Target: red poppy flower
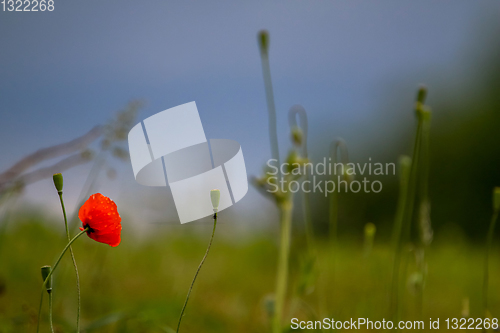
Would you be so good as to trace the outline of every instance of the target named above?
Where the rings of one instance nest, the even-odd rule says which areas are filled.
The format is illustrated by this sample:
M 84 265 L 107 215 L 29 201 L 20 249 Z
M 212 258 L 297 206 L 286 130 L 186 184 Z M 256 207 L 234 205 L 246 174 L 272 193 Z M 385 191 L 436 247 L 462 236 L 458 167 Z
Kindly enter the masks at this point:
M 121 218 L 118 213 L 116 204 L 109 198 L 99 193 L 97 193 L 90 196 L 88 200 L 82 205 L 79 211 L 79 217 L 83 224 L 83 228 L 79 229 L 83 231 L 88 227 L 87 234 L 92 240 L 107 244 L 113 247 L 118 246 L 121 240 Z

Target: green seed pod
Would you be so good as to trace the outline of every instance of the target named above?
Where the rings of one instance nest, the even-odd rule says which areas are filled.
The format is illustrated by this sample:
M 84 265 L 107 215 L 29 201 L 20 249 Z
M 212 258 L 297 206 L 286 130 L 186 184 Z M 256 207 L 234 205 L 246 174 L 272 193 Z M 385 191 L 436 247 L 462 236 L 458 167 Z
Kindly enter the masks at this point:
M 47 266 L 49 265 L 41 267 L 41 272 L 43 281 L 45 281 L 47 277 L 51 271 L 51 266 Z M 49 294 L 52 290 L 52 275 L 48 281 L 47 280 L 46 289 Z
M 63 188 L 63 177 L 61 173 L 57 173 L 53 175 L 53 178 L 54 184 L 58 192 L 62 192 Z
M 500 187 L 495 187 L 493 191 L 493 205 L 494 211 L 499 211 L 500 209 Z
M 215 213 L 218 211 L 218 208 L 220 200 L 220 190 L 216 189 L 214 189 L 210 191 L 210 195 L 213 208 Z

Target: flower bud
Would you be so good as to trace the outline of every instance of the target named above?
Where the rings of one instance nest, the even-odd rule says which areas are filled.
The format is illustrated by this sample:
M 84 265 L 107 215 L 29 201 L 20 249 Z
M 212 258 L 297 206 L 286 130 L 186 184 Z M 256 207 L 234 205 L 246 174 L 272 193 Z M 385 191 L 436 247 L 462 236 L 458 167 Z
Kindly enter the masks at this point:
M 47 266 L 49 265 L 41 267 L 41 272 L 43 281 L 45 281 L 48 275 L 50 274 L 51 270 L 51 266 Z M 45 286 L 48 293 L 50 293 L 52 290 L 52 275 L 49 280 L 47 282 L 46 286 Z
M 417 102 L 422 103 L 424 103 L 426 98 L 427 92 L 427 88 L 424 86 L 420 86 L 417 95 Z
M 493 207 L 495 212 L 500 210 L 500 187 L 495 187 L 493 191 Z
M 261 30 L 258 34 L 258 41 L 261 52 L 266 54 L 268 53 L 269 43 L 269 34 L 267 30 Z
M 220 200 L 220 190 L 216 189 L 214 189 L 210 191 L 210 195 L 213 208 L 215 213 L 217 213 Z
M 61 173 L 57 173 L 53 175 L 53 180 L 55 187 L 56 188 L 58 192 L 62 192 L 63 188 L 63 177 Z

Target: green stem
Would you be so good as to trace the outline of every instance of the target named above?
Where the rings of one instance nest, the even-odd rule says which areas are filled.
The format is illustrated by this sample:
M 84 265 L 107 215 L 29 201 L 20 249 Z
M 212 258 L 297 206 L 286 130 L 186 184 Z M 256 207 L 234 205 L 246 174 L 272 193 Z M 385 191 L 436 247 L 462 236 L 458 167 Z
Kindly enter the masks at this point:
M 421 176 L 419 181 L 420 187 L 419 200 L 419 214 L 420 244 L 416 251 L 422 251 L 418 253 L 417 262 L 417 268 L 421 276 L 422 280 L 417 290 L 417 297 L 416 297 L 419 320 L 423 320 L 424 288 L 424 284 L 426 276 L 425 267 L 425 256 L 426 248 L 430 243 L 432 235 L 430 235 L 431 231 L 430 212 L 430 206 L 428 190 L 430 163 L 430 110 L 427 110 L 422 116 L 421 148 L 420 169 Z
M 336 166 L 338 161 L 337 156 L 338 151 L 340 151 L 340 160 L 343 165 L 346 165 L 348 162 L 348 153 L 347 146 L 344 140 L 340 138 L 338 138 L 330 144 L 330 155 L 334 169 L 333 173 L 330 175 L 332 180 L 337 186 L 336 190 L 330 194 L 329 220 L 330 228 L 330 240 L 332 247 L 333 254 L 336 250 L 337 237 L 338 223 L 338 193 L 340 193 L 340 185 L 335 178 L 337 175 L 337 170 Z M 342 177 L 345 177 L 345 174 L 342 174 Z M 344 169 L 341 170 L 345 173 Z
M 422 128 L 422 117 L 418 117 L 418 123 L 413 152 L 411 162 L 411 166 L 408 178 L 408 183 L 406 195 L 404 202 L 404 208 L 401 214 L 401 232 L 397 240 L 396 249 L 393 266 L 391 297 L 391 313 L 394 320 L 397 321 L 400 313 L 399 290 L 399 279 L 401 256 L 403 245 L 410 239 L 411 229 L 411 221 L 413 216 L 413 212 L 416 192 L 417 180 L 418 164 L 421 144 Z
M 337 240 L 338 218 L 338 195 L 336 191 L 332 192 L 334 193 L 330 193 L 330 200 L 329 219 L 330 245 L 331 243 L 332 253 L 334 254 L 336 250 Z
M 39 329 L 41 317 L 41 311 L 43 303 L 43 298 L 45 291 L 42 287 L 42 290 L 40 300 L 38 313 L 37 328 L 37 333 L 39 332 Z
M 338 138 L 330 143 L 329 154 L 331 158 L 334 169 L 330 176 L 331 176 L 331 180 L 337 187 L 333 192 L 329 194 L 329 219 L 330 257 L 331 264 L 329 265 L 330 273 L 330 280 L 329 282 L 332 287 L 331 297 L 335 298 L 335 278 L 338 244 L 338 201 L 340 190 L 340 185 L 339 178 L 336 179 L 337 173 L 337 154 L 340 153 L 340 160 L 343 165 L 348 164 L 348 152 L 346 143 L 342 138 Z M 342 168 L 342 177 L 345 177 L 345 170 Z
M 311 253 L 316 252 L 314 233 L 312 224 L 309 191 L 304 193 L 304 201 L 303 203 L 304 211 L 305 231 L 307 244 L 309 252 L 309 255 L 314 255 Z M 309 182 L 310 185 L 309 176 L 306 172 L 305 180 Z
M 76 277 L 77 299 L 77 332 L 80 332 L 80 320 L 81 304 L 81 300 L 80 285 L 78 269 L 72 247 L 69 247 L 72 261 L 75 272 Z M 68 225 L 67 217 L 64 203 L 63 198 L 62 191 L 58 191 L 59 196 L 62 209 L 64 218 L 66 233 L 68 241 L 71 241 Z
M 205 254 L 203 258 L 198 267 L 191 284 L 184 304 L 180 315 L 178 323 L 176 332 L 178 333 L 181 323 L 182 318 L 190 297 L 190 295 L 197 277 L 201 269 L 201 268 L 207 257 L 211 247 L 213 241 L 216 228 L 217 220 L 217 213 L 215 213 L 214 216 L 214 223 L 212 235 Z
M 287 199 L 284 203 L 280 204 L 280 247 L 278 261 L 278 267 L 276 285 L 276 291 L 274 315 L 272 326 L 273 333 L 281 333 L 281 322 L 284 310 L 288 279 L 289 258 L 291 238 L 292 202 Z
M 487 240 L 485 254 L 484 268 L 483 285 L 483 316 L 485 316 L 488 309 L 488 295 L 489 273 L 489 253 L 491 248 L 496 222 L 498 218 L 499 212 L 500 211 L 496 210 L 493 215 L 491 219 L 487 237 Z
M 277 160 L 277 165 L 280 166 L 279 149 L 278 143 L 277 126 L 277 121 L 274 98 L 271 75 L 270 68 L 268 51 L 267 47 L 261 45 L 261 52 L 262 68 L 264 80 L 266 96 L 268 110 L 269 120 L 269 132 L 271 149 L 272 157 Z M 279 167 L 278 170 L 278 179 L 281 179 L 281 172 Z
M 406 156 L 401 156 L 399 161 L 400 167 L 400 178 L 399 195 L 394 225 L 393 236 L 394 257 L 393 262 L 391 296 L 391 310 L 393 318 L 397 318 L 398 314 L 397 312 L 399 293 L 399 276 L 402 251 L 400 245 L 402 242 L 402 232 L 404 220 L 404 213 L 406 205 L 408 193 L 408 187 L 411 164 L 411 159 Z
M 50 291 L 48 292 L 49 296 L 49 320 L 51 331 L 53 333 L 54 333 L 53 322 L 52 317 L 52 313 L 53 301 L 52 292 Z
M 40 318 L 41 308 L 43 296 L 46 286 L 47 283 L 56 269 L 63 256 L 74 241 L 89 230 L 88 226 L 87 228 L 86 228 L 82 231 L 78 233 L 75 237 L 73 237 L 65 247 L 62 252 L 59 256 L 48 275 L 47 276 L 42 285 L 42 297 L 40 303 L 39 313 L 38 316 L 37 333 L 39 332 Z
M 306 110 L 300 105 L 294 105 L 289 112 L 289 120 L 290 130 L 299 129 L 302 133 L 300 145 L 302 149 L 301 154 L 303 158 L 308 159 L 307 139 L 308 137 L 308 122 Z M 315 253 L 316 249 L 314 237 L 314 231 L 312 223 L 310 204 L 310 191 L 308 185 L 308 190 L 303 191 L 304 193 L 304 202 L 303 200 L 305 229 L 306 239 L 309 253 L 307 255 L 316 257 Z M 306 171 L 304 177 L 305 179 L 303 183 L 307 182 L 310 185 L 309 173 Z M 297 114 L 300 120 L 300 127 L 297 122 Z

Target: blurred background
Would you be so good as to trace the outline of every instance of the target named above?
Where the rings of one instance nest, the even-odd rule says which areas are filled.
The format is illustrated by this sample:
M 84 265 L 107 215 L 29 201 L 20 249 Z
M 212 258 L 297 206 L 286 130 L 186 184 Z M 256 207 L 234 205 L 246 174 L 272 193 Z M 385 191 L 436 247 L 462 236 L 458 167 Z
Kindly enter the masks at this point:
M 33 331 L 40 288 L 39 267 L 53 262 L 65 244 L 63 222 L 51 175 L 63 167 L 65 200 L 73 233 L 79 221 L 74 214 L 89 193 L 100 192 L 116 201 L 123 223 L 123 243 L 115 250 L 82 238 L 74 248 L 81 271 L 84 327 L 93 332 L 163 332 L 175 324 L 192 275 L 204 251 L 212 227 L 210 218 L 180 226 L 168 188 L 143 187 L 135 182 L 127 153 L 126 133 L 132 125 L 162 110 L 196 100 L 207 138 L 228 138 L 241 143 L 249 176 L 259 176 L 270 156 L 268 119 L 257 34 L 263 28 L 270 32 L 269 57 L 276 105 L 281 158 L 291 149 L 288 109 L 298 103 L 307 110 L 309 125 L 308 147 L 311 160 L 319 161 L 328 156 L 330 141 L 340 136 L 347 142 L 351 162 L 397 162 L 401 154 L 411 155 L 416 126 L 413 108 L 418 85 L 425 84 L 429 91 L 426 103 L 432 108 L 429 191 L 434 239 L 429 253 L 427 286 L 423 312 L 429 317 L 460 317 L 468 308 L 474 317 L 480 316 L 483 249 L 491 213 L 491 190 L 500 184 L 500 43 L 500 3 L 496 1 L 372 1 L 326 1 L 178 2 L 148 1 L 56 1 L 54 12 L 0 12 L 0 201 L 0 333 Z M 185 316 L 186 332 L 267 332 L 269 326 L 264 304 L 274 289 L 277 249 L 278 211 L 273 203 L 252 187 L 242 201 L 221 213 L 217 238 Z M 398 197 L 398 175 L 377 177 L 384 184 L 381 194 L 348 194 L 339 198 L 339 251 L 336 284 L 319 286 L 314 281 L 303 298 L 308 307 L 289 304 L 290 315 L 305 319 L 330 315 L 343 318 L 362 316 L 381 318 L 387 315 L 391 264 L 390 241 Z M 68 259 L 55 279 L 60 297 L 55 299 L 56 331 L 69 332 L 75 312 L 73 273 Z M 292 246 L 290 295 L 300 283 L 303 213 L 300 195 L 296 197 L 294 215 L 294 242 Z M 328 234 L 328 200 L 321 194 L 311 195 L 313 229 L 320 249 Z M 76 140 L 73 145 L 64 146 L 66 154 L 54 154 L 22 168 L 15 163 L 40 149 Z M 364 258 L 363 227 L 370 221 L 378 228 L 371 258 Z M 490 312 L 500 311 L 499 279 L 491 278 Z M 494 248 L 490 273 L 500 275 L 498 247 Z M 410 319 L 416 312 L 409 304 L 403 311 Z M 331 295 L 326 302 L 317 293 Z

